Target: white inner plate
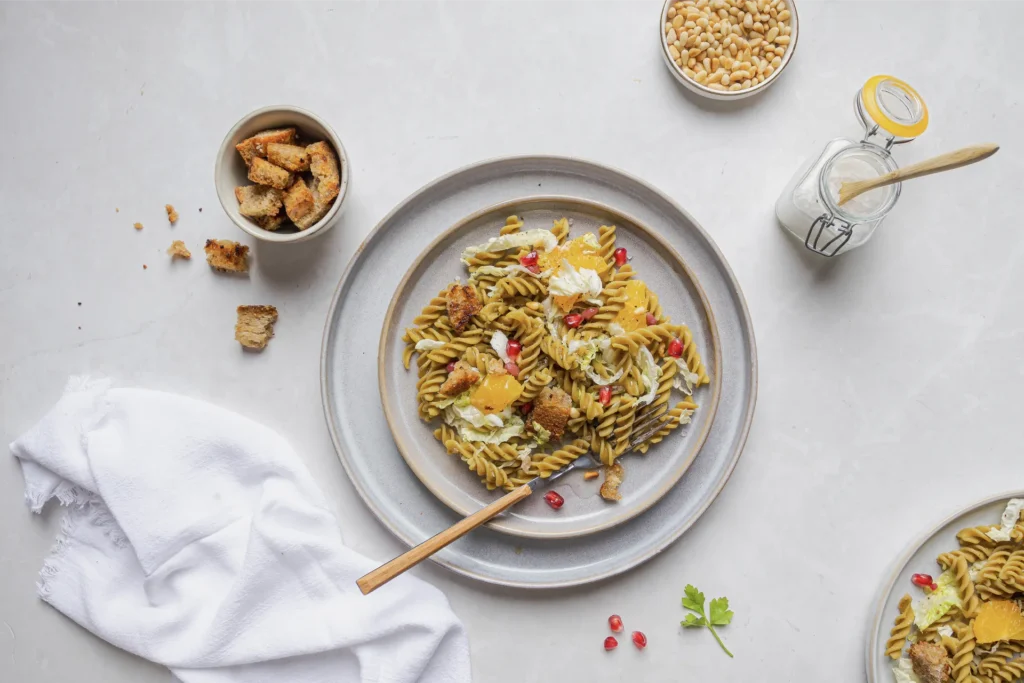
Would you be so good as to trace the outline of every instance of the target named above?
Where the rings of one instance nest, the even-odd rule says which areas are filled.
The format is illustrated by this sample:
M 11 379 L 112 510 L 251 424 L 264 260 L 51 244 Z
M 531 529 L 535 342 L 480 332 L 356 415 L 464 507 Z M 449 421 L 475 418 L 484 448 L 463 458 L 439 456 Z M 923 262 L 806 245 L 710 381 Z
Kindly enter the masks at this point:
M 471 215 L 446 231 L 412 265 L 392 299 L 381 338 L 380 369 L 380 393 L 395 441 L 412 470 L 442 502 L 466 517 L 505 494 L 504 490 L 489 491 L 458 457 L 449 454 L 431 433 L 442 423 L 439 417 L 426 424 L 418 415 L 416 366 L 404 369 L 402 336 L 424 305 L 458 277 L 469 277 L 459 258 L 464 249 L 496 236 L 510 214 L 519 216 L 524 222 L 523 230 L 550 229 L 555 221 L 564 217 L 571 221 L 570 238 L 590 232 L 596 236 L 601 225 L 616 225 L 616 246 L 627 248 L 636 280 L 644 281 L 658 297 L 671 321 L 688 325 L 712 382 L 695 390 L 693 398 L 699 406 L 690 424 L 681 426 L 643 455 L 626 454 L 620 460 L 625 472 L 618 502 L 607 502 L 598 495 L 602 479 L 583 481 L 583 471 L 573 471 L 538 492 L 553 488 L 566 498 L 563 508 L 553 511 L 538 493 L 529 497 L 489 524 L 493 528 L 513 535 L 551 538 L 587 535 L 622 523 L 646 510 L 670 490 L 693 461 L 710 430 L 721 389 L 720 350 L 713 316 L 703 291 L 675 250 L 657 235 L 653 226 L 644 226 L 609 207 L 568 197 L 541 197 L 504 203 Z M 673 402 L 684 397 L 674 391 Z

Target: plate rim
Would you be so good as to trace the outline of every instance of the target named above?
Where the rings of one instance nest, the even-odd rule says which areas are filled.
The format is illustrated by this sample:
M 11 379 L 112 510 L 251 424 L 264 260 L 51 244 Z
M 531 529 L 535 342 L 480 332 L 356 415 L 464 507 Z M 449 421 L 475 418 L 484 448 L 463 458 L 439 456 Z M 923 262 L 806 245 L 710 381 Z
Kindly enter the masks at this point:
M 674 543 L 701 517 L 719 496 L 734 472 L 748 440 L 756 410 L 759 382 L 756 336 L 746 298 L 733 270 L 719 247 L 699 222 L 673 198 L 643 179 L 620 168 L 575 156 L 534 154 L 490 157 L 460 166 L 431 180 L 408 195 L 379 220 L 356 249 L 343 270 L 326 315 L 321 344 L 321 400 L 328 431 L 337 456 L 354 489 L 379 522 L 396 538 L 410 547 L 421 541 L 411 540 L 389 519 L 384 515 L 352 472 L 332 418 L 331 408 L 333 404 L 328 393 L 328 345 L 337 308 L 360 255 L 377 238 L 383 227 L 421 195 L 461 174 L 499 164 L 536 163 L 583 165 L 624 178 L 649 191 L 690 222 L 705 242 L 709 250 L 719 261 L 723 275 L 736 299 L 737 313 L 742 322 L 746 341 L 749 345 L 750 392 L 735 439 L 736 444 L 712 493 L 695 511 L 693 515 L 659 543 L 619 566 L 589 577 L 529 583 L 495 578 L 466 567 L 458 566 L 435 554 L 430 560 L 457 574 L 492 585 L 537 590 L 571 587 L 601 581 L 625 572 L 648 561 Z
M 421 483 L 441 502 L 457 514 L 468 516 L 479 510 L 463 509 L 427 478 L 407 452 L 410 445 L 399 438 L 395 425 L 394 405 L 387 391 L 387 368 L 385 362 L 388 341 L 392 328 L 401 322 L 394 319 L 401 295 L 429 253 L 443 242 L 450 240 L 468 225 L 489 214 L 535 204 L 575 204 L 622 219 L 636 227 L 679 265 L 696 290 L 709 325 L 715 372 L 708 417 L 697 438 L 681 463 L 639 507 L 619 514 L 607 521 L 576 531 L 531 532 L 509 527 L 500 517 L 486 523 L 490 529 L 516 537 L 547 539 L 575 538 L 592 534 L 615 527 L 645 512 L 662 499 L 685 474 L 701 451 L 712 429 L 720 402 L 722 383 L 722 357 L 721 342 L 717 322 L 705 290 L 678 250 L 647 225 L 625 212 L 604 203 L 569 195 L 544 195 L 526 196 L 492 204 L 461 218 L 441 233 L 422 250 L 404 274 L 391 298 L 383 323 L 378 348 L 378 388 L 383 409 L 394 442 L 405 463 Z
M 875 673 L 876 646 L 884 618 L 883 611 L 888 598 L 899 576 L 913 557 L 932 538 L 941 530 L 959 518 L 980 508 L 998 501 L 1013 498 L 1024 498 L 1024 489 L 1011 489 L 1004 492 L 979 499 L 960 508 L 932 526 L 925 532 L 917 536 L 906 551 L 897 557 L 883 578 L 873 601 L 874 606 L 869 620 L 865 642 L 865 667 L 868 683 L 879 683 Z

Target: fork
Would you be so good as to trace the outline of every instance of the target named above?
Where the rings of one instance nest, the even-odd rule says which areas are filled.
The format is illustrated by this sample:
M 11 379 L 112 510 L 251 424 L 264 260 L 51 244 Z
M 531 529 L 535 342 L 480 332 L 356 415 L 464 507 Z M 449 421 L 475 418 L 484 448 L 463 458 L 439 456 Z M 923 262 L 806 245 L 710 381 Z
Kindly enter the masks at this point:
M 539 476 L 519 486 L 485 507 L 358 579 L 356 583 L 365 596 L 421 562 L 476 528 L 487 522 L 544 486 L 574 470 L 593 470 L 603 465 L 594 453 L 588 451 L 560 470 L 545 477 Z M 631 431 L 628 445 L 621 455 L 632 452 L 641 444 L 660 430 L 666 421 L 667 405 L 663 405 L 635 422 Z

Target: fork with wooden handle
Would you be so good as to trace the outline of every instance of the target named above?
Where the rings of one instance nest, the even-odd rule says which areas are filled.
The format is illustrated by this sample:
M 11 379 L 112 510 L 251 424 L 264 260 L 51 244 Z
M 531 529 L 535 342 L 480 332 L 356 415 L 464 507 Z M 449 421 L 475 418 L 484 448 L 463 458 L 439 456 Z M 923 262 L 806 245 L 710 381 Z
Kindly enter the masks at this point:
M 603 465 L 593 453 L 588 452 L 575 460 L 564 468 L 545 478 L 537 477 L 511 491 L 504 496 L 431 538 L 365 575 L 356 582 L 363 594 L 368 594 L 401 574 L 535 492 L 538 488 L 557 479 L 573 470 L 594 469 Z M 632 451 L 660 430 L 668 420 L 666 413 L 669 406 L 665 405 L 636 421 L 631 431 L 629 443 L 623 455 Z
M 995 144 L 981 144 L 946 153 L 875 178 L 858 181 L 841 183 L 838 205 L 842 205 L 864 193 L 877 188 L 912 179 L 969 165 L 985 159 L 993 155 L 1000 147 Z

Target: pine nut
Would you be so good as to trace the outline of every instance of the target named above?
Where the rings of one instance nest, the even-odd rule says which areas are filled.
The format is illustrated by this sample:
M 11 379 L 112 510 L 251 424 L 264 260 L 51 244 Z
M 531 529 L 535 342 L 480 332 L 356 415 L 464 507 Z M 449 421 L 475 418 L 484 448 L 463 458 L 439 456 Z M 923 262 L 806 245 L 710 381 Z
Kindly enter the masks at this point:
M 686 78 L 718 90 L 738 91 L 752 87 L 762 82 L 781 66 L 782 57 L 792 40 L 791 12 L 785 0 L 681 0 L 672 4 L 666 12 L 663 35 L 668 54 Z

